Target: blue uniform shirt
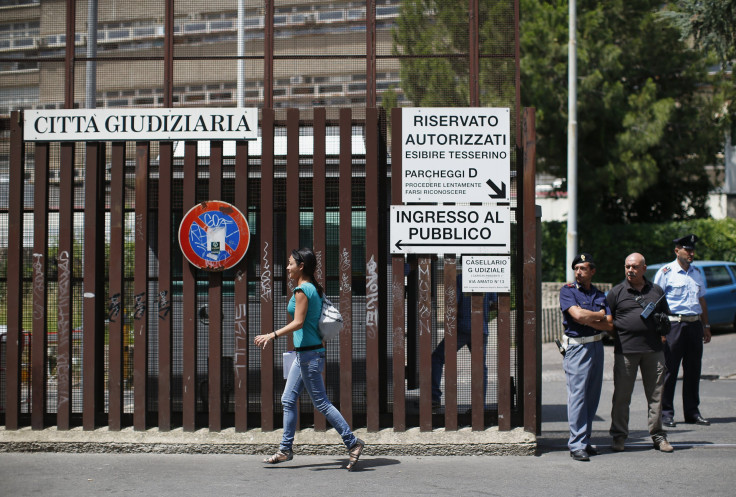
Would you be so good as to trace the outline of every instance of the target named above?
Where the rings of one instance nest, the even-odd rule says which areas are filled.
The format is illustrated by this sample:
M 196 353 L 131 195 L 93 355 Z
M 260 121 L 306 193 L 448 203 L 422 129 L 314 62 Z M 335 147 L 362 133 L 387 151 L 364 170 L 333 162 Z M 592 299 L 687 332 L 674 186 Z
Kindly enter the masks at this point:
M 612 315 L 606 300 L 605 294 L 593 285 L 591 285 L 589 292 L 575 282 L 567 284 L 560 289 L 560 307 L 563 314 L 563 325 L 565 329 L 565 334 L 570 337 L 576 337 L 593 336 L 602 332 L 589 326 L 578 323 L 570 316 L 568 309 L 574 306 L 578 306 L 583 309 L 598 312 L 604 310 L 606 315 Z
M 698 315 L 703 312 L 699 301 L 706 293 L 706 289 L 701 271 L 691 264 L 686 272 L 676 260 L 658 269 L 653 282 L 664 290 L 670 311 L 673 315 Z

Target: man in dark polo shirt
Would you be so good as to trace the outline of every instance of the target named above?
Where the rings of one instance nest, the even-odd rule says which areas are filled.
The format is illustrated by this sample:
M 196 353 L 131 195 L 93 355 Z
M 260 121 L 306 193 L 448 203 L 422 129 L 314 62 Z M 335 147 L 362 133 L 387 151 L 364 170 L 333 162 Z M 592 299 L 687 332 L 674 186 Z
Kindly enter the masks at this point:
M 665 372 L 664 337 L 657 325 L 664 319 L 664 329 L 669 330 L 667 316 L 669 309 L 662 288 L 644 278 L 646 267 L 644 256 L 634 252 L 625 259 L 625 279 L 608 293 L 607 301 L 612 313 L 615 331 L 614 380 L 610 434 L 613 438 L 612 451 L 619 452 L 625 450 L 625 441 L 629 433 L 628 427 L 631 397 L 637 375 L 637 369 L 641 371 L 642 380 L 648 405 L 648 427 L 655 449 L 665 452 L 672 452 L 673 448 L 667 440 L 661 418 Z

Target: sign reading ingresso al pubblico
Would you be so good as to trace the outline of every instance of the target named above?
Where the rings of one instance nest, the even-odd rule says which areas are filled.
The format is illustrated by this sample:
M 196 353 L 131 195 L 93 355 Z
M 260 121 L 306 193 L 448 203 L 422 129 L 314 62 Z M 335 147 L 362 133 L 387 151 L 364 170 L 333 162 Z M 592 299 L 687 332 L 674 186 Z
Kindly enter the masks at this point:
M 110 109 L 28 110 L 24 112 L 24 141 L 142 141 L 215 140 L 256 140 L 258 125 L 257 121 L 258 113 L 256 108 L 161 108 L 151 109 L 120 108 Z

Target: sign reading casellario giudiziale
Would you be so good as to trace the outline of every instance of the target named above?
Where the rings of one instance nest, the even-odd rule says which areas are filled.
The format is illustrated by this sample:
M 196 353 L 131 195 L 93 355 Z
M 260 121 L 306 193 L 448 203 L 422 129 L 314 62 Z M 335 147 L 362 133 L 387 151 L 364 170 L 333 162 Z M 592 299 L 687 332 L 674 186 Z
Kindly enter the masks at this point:
M 224 140 L 255 140 L 257 136 L 257 108 L 164 108 L 150 109 L 122 108 L 120 109 L 75 109 L 53 110 L 28 110 L 24 112 L 24 140 L 29 141 L 127 141 Z

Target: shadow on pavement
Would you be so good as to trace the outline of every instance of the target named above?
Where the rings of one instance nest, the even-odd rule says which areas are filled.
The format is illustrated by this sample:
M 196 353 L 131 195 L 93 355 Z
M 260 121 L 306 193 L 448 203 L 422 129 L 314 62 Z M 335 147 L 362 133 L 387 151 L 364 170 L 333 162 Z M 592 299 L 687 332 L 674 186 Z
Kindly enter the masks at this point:
M 264 465 L 265 469 L 273 470 L 280 469 L 288 470 L 301 469 L 306 469 L 314 471 L 342 470 L 346 472 L 347 458 L 334 459 L 334 462 L 328 462 L 308 464 L 294 464 L 290 462 L 274 465 Z M 351 472 L 373 471 L 377 468 L 385 466 L 390 466 L 400 464 L 399 460 L 390 458 L 363 456 L 359 461 L 356 466 Z

